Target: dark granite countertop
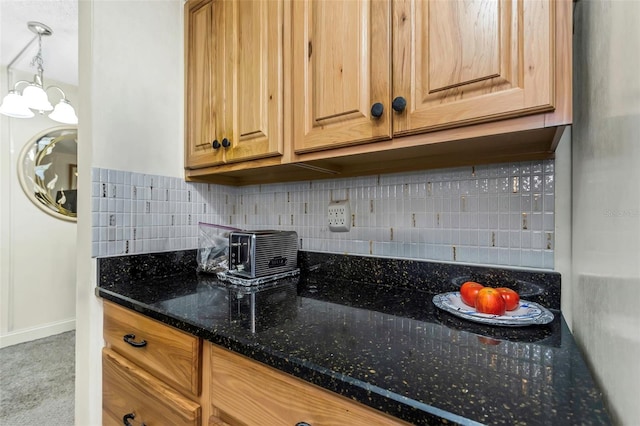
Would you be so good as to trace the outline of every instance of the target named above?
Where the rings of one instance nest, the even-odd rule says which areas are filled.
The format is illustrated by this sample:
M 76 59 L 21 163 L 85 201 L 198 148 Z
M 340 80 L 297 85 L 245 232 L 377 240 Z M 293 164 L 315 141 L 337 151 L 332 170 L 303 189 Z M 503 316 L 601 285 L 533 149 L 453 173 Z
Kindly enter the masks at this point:
M 218 281 L 214 276 L 195 274 L 194 257 L 189 251 L 170 254 L 146 255 L 99 259 L 99 296 L 129 308 L 359 402 L 415 424 L 450 422 L 462 424 L 610 424 L 601 395 L 559 310 L 560 280 L 559 274 L 300 252 L 301 275 L 262 287 L 259 291 Z M 543 326 L 497 327 L 472 323 L 437 309 L 432 302 L 433 295 L 453 289 L 468 278 L 490 285 L 506 284 L 521 291 L 524 298 L 546 305 L 556 315 L 552 323 Z

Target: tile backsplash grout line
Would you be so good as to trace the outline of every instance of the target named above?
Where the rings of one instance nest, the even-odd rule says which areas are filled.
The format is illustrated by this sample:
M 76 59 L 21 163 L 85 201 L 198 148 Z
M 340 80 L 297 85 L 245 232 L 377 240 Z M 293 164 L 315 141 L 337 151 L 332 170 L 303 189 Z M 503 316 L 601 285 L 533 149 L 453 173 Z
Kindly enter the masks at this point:
M 92 169 L 92 256 L 100 257 L 198 248 L 198 222 L 214 223 L 248 229 L 292 229 L 297 231 L 304 250 L 415 259 L 553 269 L 554 229 L 554 160 L 544 160 L 360 177 L 239 187 L 187 182 L 179 178 L 97 168 Z M 330 233 L 326 223 L 327 206 L 331 199 L 349 199 L 353 226 L 348 233 Z

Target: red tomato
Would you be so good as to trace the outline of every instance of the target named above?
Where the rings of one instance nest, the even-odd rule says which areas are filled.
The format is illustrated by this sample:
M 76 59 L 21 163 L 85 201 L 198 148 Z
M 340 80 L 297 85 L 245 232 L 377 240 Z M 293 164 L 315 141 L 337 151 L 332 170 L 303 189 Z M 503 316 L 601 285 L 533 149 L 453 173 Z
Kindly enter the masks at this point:
M 475 307 L 478 312 L 499 315 L 504 315 L 506 308 L 505 302 L 501 295 L 501 293 L 494 288 L 486 287 L 479 291 L 476 298 Z
M 469 281 L 462 284 L 460 290 L 461 298 L 464 303 L 470 306 L 475 307 L 475 300 L 478 293 L 484 286 L 476 282 Z
M 498 288 L 496 289 L 501 295 L 505 302 L 506 306 L 506 310 L 509 311 L 517 309 L 519 305 L 519 294 L 515 291 L 509 288 L 503 288 Z

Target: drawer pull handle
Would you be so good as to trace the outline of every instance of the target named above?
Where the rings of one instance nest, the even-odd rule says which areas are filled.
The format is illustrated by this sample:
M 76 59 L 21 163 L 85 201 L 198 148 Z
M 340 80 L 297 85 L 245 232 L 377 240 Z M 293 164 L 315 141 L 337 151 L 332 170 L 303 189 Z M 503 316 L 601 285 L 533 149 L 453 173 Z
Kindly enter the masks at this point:
M 128 413 L 123 416 L 123 425 L 126 426 L 134 426 L 128 421 L 135 419 L 135 414 L 133 413 Z M 143 422 L 141 425 L 142 426 L 146 426 Z
M 123 337 L 124 341 L 134 347 L 143 347 L 147 345 L 147 343 L 144 339 L 139 342 L 134 341 L 135 337 L 135 334 L 128 334 Z
M 312 426 L 309 423 L 305 422 L 300 422 L 296 423 L 296 426 Z

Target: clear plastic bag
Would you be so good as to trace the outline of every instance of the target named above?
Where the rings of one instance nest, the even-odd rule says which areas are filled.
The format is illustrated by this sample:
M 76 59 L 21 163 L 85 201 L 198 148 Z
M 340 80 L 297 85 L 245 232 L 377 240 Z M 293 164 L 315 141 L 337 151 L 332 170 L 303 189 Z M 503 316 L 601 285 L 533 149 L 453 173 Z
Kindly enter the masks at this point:
M 219 225 L 199 222 L 198 225 L 199 232 L 198 236 L 197 267 L 198 272 L 210 273 L 215 274 L 228 271 L 229 233 L 233 231 L 240 231 L 240 229 Z

